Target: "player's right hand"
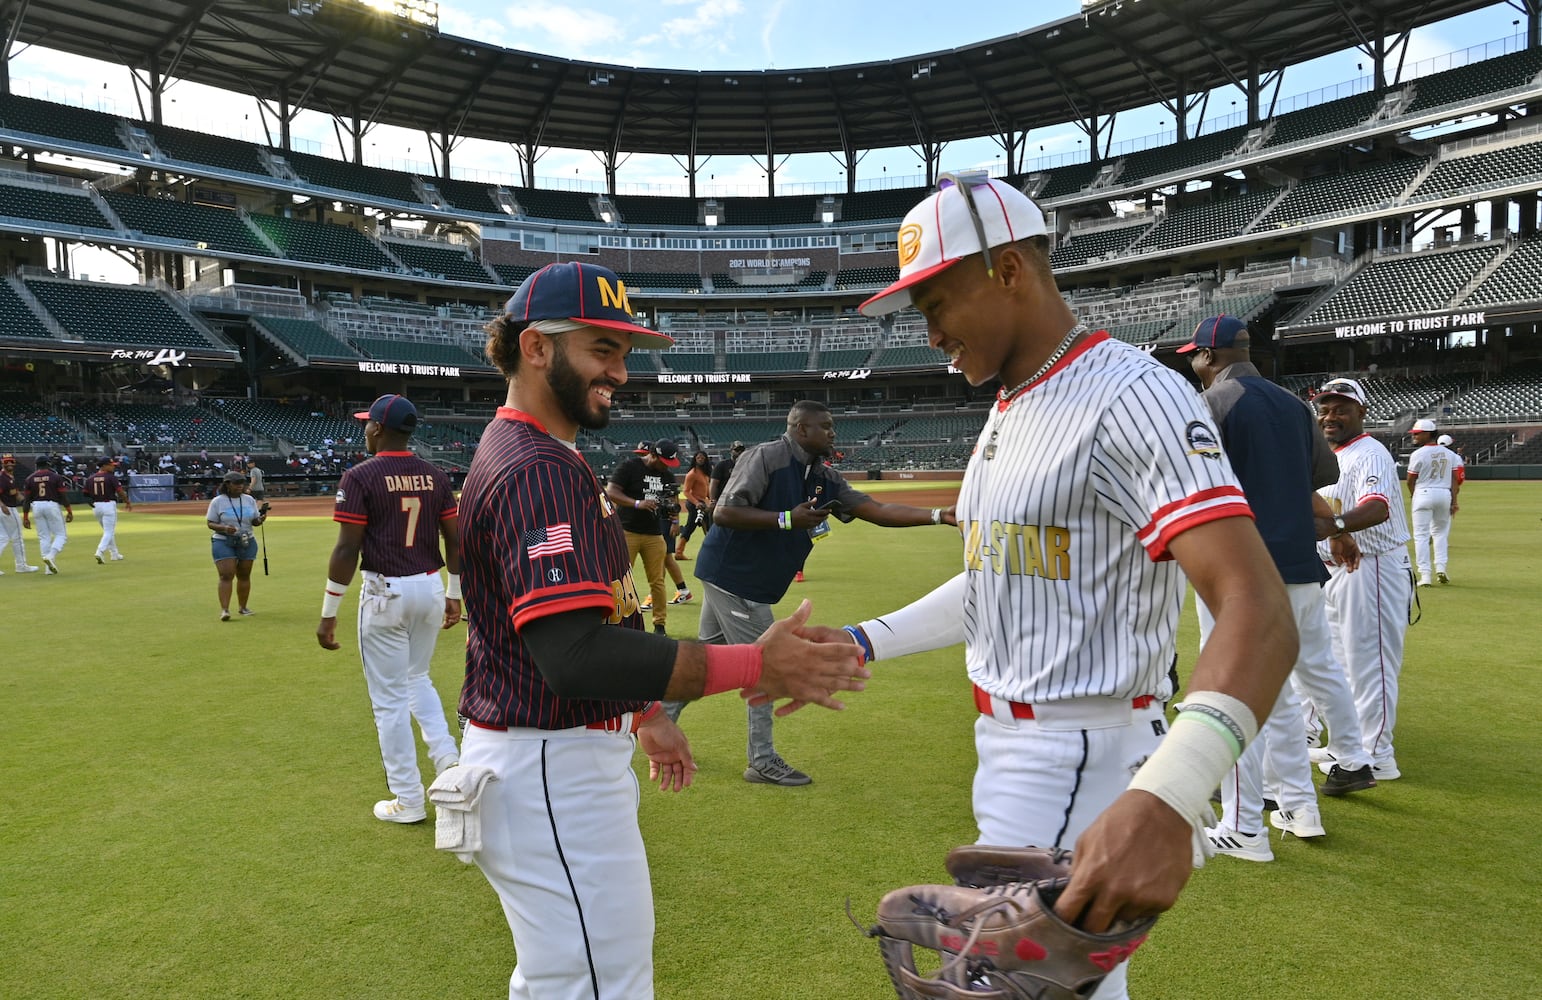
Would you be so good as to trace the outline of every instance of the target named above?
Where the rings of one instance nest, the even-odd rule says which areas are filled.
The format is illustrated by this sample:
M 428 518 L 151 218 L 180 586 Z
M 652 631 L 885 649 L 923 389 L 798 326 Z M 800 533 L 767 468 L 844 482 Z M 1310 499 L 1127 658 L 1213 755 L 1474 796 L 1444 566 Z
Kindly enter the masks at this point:
M 653 513 L 657 511 L 657 502 L 649 497 L 636 503 L 635 508 L 646 512 Z
M 844 704 L 833 697 L 837 691 L 862 691 L 871 673 L 863 663 L 861 650 L 850 642 L 814 642 L 798 634 L 808 620 L 813 605 L 805 599 L 791 616 L 775 623 L 755 642 L 762 650 L 762 671 L 759 684 L 745 696 L 753 699 L 763 696 L 773 701 L 791 699 L 775 711 L 778 716 L 784 716 L 810 703 L 836 710 L 844 709 Z
M 818 510 L 812 500 L 798 505 L 791 510 L 791 522 L 794 528 L 806 530 L 814 527 L 824 522 L 829 517 L 829 510 Z
M 321 618 L 315 633 L 319 644 L 323 649 L 336 650 L 340 648 L 340 643 L 334 638 L 337 620 L 335 616 L 330 618 Z

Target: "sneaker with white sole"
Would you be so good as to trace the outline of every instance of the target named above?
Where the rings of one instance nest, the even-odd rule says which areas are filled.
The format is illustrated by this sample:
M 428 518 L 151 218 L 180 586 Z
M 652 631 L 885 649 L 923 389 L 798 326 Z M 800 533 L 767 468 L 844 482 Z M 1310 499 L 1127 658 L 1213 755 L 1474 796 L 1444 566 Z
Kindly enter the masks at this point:
M 745 770 L 744 778 L 747 782 L 771 784 L 785 786 L 798 786 L 810 784 L 812 780 L 810 776 L 790 766 L 778 755 L 760 766 L 752 765 Z
M 120 553 L 112 553 L 109 557 L 110 561 L 124 561 L 124 556 Z
M 651 594 L 641 599 L 639 606 L 639 610 L 644 612 L 652 610 L 652 599 Z
M 219 620 L 222 622 L 229 622 L 231 619 L 230 611 L 222 609 Z
M 98 552 L 95 556 L 95 560 L 98 565 L 104 565 L 105 561 L 103 555 Z
M 679 605 L 687 603 L 692 600 L 693 596 L 692 592 L 688 589 L 678 590 L 674 596 L 669 602 L 672 605 Z
M 1315 838 L 1325 836 L 1325 832 L 1319 810 L 1313 807 L 1305 807 L 1293 810 L 1275 810 L 1270 812 L 1270 822 L 1273 827 L 1301 839 Z
M 256 613 L 250 609 L 246 607 L 239 608 L 239 614 L 242 616 L 252 616 Z
M 52 558 L 46 557 L 43 560 L 45 571 L 45 575 L 57 575 L 59 571 L 56 564 Z
M 38 572 L 40 568 L 36 566 L 27 565 L 23 566 L 17 566 L 15 571 L 18 573 L 33 573 Z
M 1307 730 L 1306 739 L 1306 744 L 1309 750 L 1325 747 L 1323 730 L 1319 728 Z
M 426 806 L 422 804 L 411 806 L 402 804 L 399 799 L 394 798 L 390 800 L 384 800 L 376 803 L 373 809 L 374 816 L 379 820 L 401 824 L 412 824 L 422 822 L 427 818 Z
M 1253 862 L 1270 862 L 1275 859 L 1266 834 L 1261 832 L 1256 834 L 1242 834 L 1224 827 L 1206 828 L 1206 835 L 1211 844 L 1214 853 L 1226 855 Z
M 1386 781 L 1397 780 L 1402 776 L 1395 761 L 1388 761 L 1384 763 L 1372 765 L 1372 774 L 1379 781 Z
M 1427 576 L 1420 576 L 1417 581 L 1417 587 L 1430 587 L 1432 584 L 1432 580 Z
M 1322 795 L 1339 796 L 1354 792 L 1367 790 L 1376 786 L 1377 782 L 1371 766 L 1367 765 L 1354 769 L 1347 769 L 1337 763 L 1318 765 L 1329 775 L 1321 787 Z
M 1309 759 L 1313 764 L 1334 763 L 1337 758 L 1327 746 L 1309 747 Z
M 1442 570 L 1443 571 L 1437 571 L 1436 578 L 1440 584 L 1445 585 L 1449 584 L 1450 581 L 1446 572 Z

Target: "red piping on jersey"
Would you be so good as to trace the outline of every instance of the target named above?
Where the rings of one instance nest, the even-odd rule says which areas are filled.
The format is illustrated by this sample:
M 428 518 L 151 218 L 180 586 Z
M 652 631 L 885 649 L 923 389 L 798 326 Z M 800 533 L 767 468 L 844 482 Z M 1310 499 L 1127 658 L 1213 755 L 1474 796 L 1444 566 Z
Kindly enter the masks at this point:
M 1166 548 L 1172 539 L 1182 532 L 1211 520 L 1237 516 L 1255 517 L 1244 496 L 1239 488 L 1230 485 L 1212 487 L 1164 505 L 1155 512 L 1147 523 L 1137 531 L 1137 538 L 1154 561 L 1170 558 Z M 1184 508 L 1223 498 L 1230 498 L 1232 502 L 1191 512 L 1159 529 L 1157 525 L 1170 515 Z M 1149 543 L 1145 541 L 1154 531 L 1157 535 Z
M 415 457 L 413 452 L 406 450 L 401 451 L 382 451 L 376 453 L 376 457 Z
M 1085 338 L 1082 342 L 1074 346 L 1038 379 L 1021 389 L 1008 400 L 998 400 L 997 407 L 1003 413 L 1013 401 L 1044 382 L 1063 369 L 1088 350 L 1111 338 L 1106 330 L 1100 330 Z
M 525 412 L 509 406 L 499 406 L 495 414 L 497 418 L 527 423 L 544 433 L 550 435 L 550 433 L 538 419 Z
M 1362 433 L 1340 445 L 1334 446 L 1333 449 L 1335 453 L 1355 443 L 1359 440 L 1370 436 L 1367 432 Z
M 1254 512 L 1244 501 L 1204 509 L 1185 516 L 1171 523 L 1159 535 L 1154 546 L 1147 546 L 1147 551 L 1153 561 L 1165 561 L 1173 558 L 1168 548 L 1170 541 L 1186 531 L 1208 522 L 1233 517 L 1246 517 L 1250 519 L 1256 519 Z
M 510 606 L 510 612 L 516 632 L 530 621 L 554 614 L 586 608 L 599 608 L 614 612 L 615 608 L 614 592 L 609 588 L 595 583 L 581 583 L 543 589 L 526 594 L 520 601 Z M 564 593 L 572 594 L 557 600 L 544 600 L 532 607 L 532 601 Z
M 367 516 L 363 514 L 356 514 L 349 512 L 338 511 L 334 513 L 333 521 L 337 522 L 360 525 L 365 525 L 368 523 Z
M 1386 504 L 1390 511 L 1390 500 L 1384 494 L 1376 493 L 1372 493 L 1359 498 L 1356 503 L 1357 507 L 1371 500 L 1379 500 Z

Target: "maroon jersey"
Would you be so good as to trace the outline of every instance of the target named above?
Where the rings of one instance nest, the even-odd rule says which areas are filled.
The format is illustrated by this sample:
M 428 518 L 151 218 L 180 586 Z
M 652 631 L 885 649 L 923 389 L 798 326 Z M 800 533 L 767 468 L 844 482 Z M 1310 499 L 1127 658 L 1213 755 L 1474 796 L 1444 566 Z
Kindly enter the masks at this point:
M 407 451 L 380 453 L 343 473 L 336 496 L 334 521 L 365 526 L 361 565 L 364 570 L 388 576 L 410 576 L 436 572 L 444 566 L 439 547 L 440 523 L 457 515 L 457 507 L 448 478 L 440 469 Z
M 60 475 L 51 469 L 39 469 L 26 478 L 23 490 L 28 503 L 42 501 L 65 502 L 69 483 Z
M 481 439 L 461 495 L 462 581 L 469 627 L 466 675 L 458 711 L 473 721 L 493 726 L 566 729 L 645 708 L 647 701 L 566 699 L 552 693 L 518 633 L 526 623 L 548 615 L 584 608 L 602 608 L 609 623 L 641 630 L 642 622 L 624 534 L 615 509 L 585 461 L 528 415 L 502 406 Z
M 121 482 L 115 474 L 110 472 L 97 472 L 87 477 L 83 491 L 92 503 L 116 501 L 119 492 L 122 488 Z
M 0 469 L 0 505 L 13 508 L 21 505 L 22 499 L 13 476 Z

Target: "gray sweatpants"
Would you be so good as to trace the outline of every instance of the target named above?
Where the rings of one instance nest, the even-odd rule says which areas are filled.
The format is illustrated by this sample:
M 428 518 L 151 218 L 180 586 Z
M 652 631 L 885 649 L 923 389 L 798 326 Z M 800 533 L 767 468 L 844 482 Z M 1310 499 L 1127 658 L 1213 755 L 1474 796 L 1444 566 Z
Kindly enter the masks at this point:
M 752 643 L 775 622 L 771 605 L 743 599 L 702 580 L 703 589 L 699 635 L 700 640 L 707 643 L 727 645 Z M 748 761 L 751 766 L 758 767 L 768 763 L 777 756 L 772 739 L 773 705 L 748 706 Z M 666 701 L 663 705 L 670 718 L 677 721 L 686 703 Z

